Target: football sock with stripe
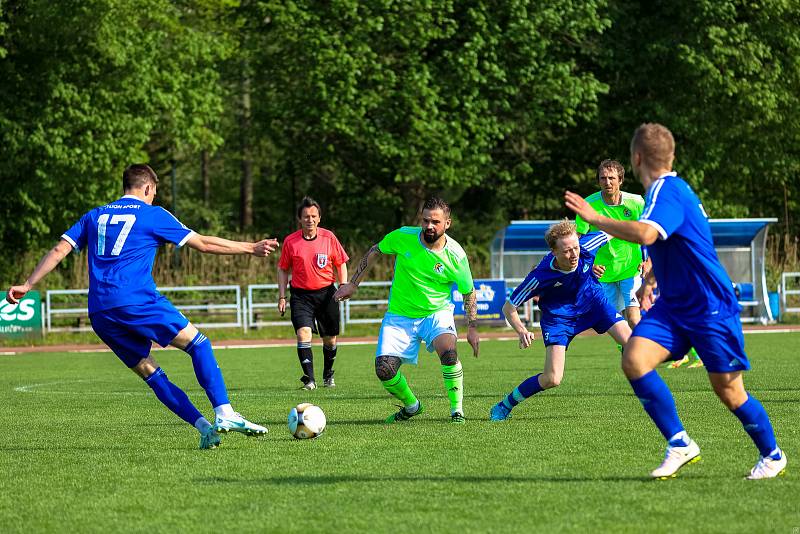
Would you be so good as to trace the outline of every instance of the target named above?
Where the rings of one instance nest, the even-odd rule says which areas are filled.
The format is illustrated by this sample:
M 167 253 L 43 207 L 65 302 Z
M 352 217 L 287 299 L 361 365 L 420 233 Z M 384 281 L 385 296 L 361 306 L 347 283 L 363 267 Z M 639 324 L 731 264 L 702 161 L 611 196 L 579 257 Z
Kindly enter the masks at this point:
M 522 401 L 543 390 L 539 382 L 540 373 L 525 380 L 503 399 L 503 404 L 510 410 Z
M 442 365 L 441 369 L 444 381 L 444 384 L 450 403 L 451 414 L 458 412 L 463 415 L 463 371 L 461 362 L 457 361 L 454 365 Z
M 332 377 L 334 373 L 333 368 L 335 361 L 337 353 L 337 345 L 333 344 L 335 345 L 329 346 L 323 345 L 324 366 L 323 377 L 324 379 L 328 379 Z
M 203 334 L 198 332 L 192 341 L 185 347 L 184 351 L 191 356 L 195 374 L 200 385 L 205 391 L 209 400 L 214 408 L 222 405 L 229 404 L 229 398 L 222 374 L 214 355 L 210 340 Z
M 204 417 L 191 402 L 185 392 L 175 385 L 170 382 L 165 372 L 159 366 L 156 371 L 144 380 L 153 391 L 158 399 L 171 411 L 187 423 L 194 426 L 199 419 Z
M 757 447 L 762 456 L 771 456 L 777 448 L 776 440 L 771 422 L 762 404 L 756 399 L 748 394 L 748 398 L 746 402 L 733 411 L 734 415 L 740 420 L 745 430 L 749 435 Z
M 654 370 L 630 382 L 634 392 L 642 404 L 644 408 L 666 440 L 670 440 L 673 436 L 685 430 L 679 418 L 674 400 L 668 387 L 655 370 Z
M 409 387 L 405 377 L 401 371 L 398 371 L 394 377 L 385 381 L 380 381 L 385 389 L 402 403 L 404 407 L 409 408 L 416 406 L 418 402 L 416 397 Z
M 297 353 L 300 364 L 304 374 L 311 382 L 315 382 L 313 362 L 313 354 L 311 342 L 297 342 Z

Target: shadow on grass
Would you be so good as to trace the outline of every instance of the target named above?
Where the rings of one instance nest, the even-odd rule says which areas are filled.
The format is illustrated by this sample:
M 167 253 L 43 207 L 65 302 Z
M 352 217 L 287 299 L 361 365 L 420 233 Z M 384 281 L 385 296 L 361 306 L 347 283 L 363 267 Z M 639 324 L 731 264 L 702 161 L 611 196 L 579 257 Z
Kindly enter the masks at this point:
M 329 485 L 345 483 L 386 483 L 409 482 L 416 483 L 420 482 L 435 483 L 468 483 L 472 484 L 491 483 L 580 483 L 603 482 L 630 482 L 644 484 L 654 484 L 653 480 L 639 476 L 580 477 L 548 476 L 500 476 L 496 475 L 476 476 L 411 475 L 395 476 L 337 475 L 325 475 L 321 476 L 281 476 L 262 478 L 207 477 L 194 479 L 195 483 L 214 485 L 218 484 L 239 485 L 305 486 L 310 485 Z

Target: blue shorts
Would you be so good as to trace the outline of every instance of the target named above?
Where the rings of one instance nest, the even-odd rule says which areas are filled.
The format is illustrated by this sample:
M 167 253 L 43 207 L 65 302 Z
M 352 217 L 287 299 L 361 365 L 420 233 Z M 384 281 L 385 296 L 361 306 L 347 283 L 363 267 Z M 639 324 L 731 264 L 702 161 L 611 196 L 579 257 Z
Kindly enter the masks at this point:
M 165 348 L 190 322 L 165 297 L 161 296 L 154 303 L 125 306 L 101 311 L 89 316 L 94 331 L 100 338 L 120 359 L 129 368 L 136 366 L 142 359 L 149 356 L 153 340 Z
M 545 346 L 560 345 L 567 347 L 576 335 L 590 328 L 594 329 L 599 334 L 604 333 L 623 318 L 605 298 L 595 303 L 589 312 L 573 317 L 553 316 L 543 312 L 540 324 L 542 329 L 542 334 Z
M 669 351 L 671 360 L 680 360 L 693 346 L 709 372 L 717 373 L 750 370 L 750 364 L 744 349 L 744 342 L 741 324 L 738 314 L 722 319 L 710 319 L 701 323 L 678 322 L 666 309 L 659 306 L 658 300 L 635 328 L 632 335 L 645 338 L 655 342 Z

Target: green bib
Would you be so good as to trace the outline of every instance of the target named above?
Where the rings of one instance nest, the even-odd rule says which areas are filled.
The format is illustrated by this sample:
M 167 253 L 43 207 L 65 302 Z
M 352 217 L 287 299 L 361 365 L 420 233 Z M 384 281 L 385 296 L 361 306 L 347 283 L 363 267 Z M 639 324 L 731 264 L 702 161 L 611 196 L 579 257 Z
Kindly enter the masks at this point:
M 638 274 L 638 269 L 642 259 L 641 245 L 617 239 L 612 239 L 609 243 L 601 248 L 597 253 L 595 263 L 606 267 L 605 274 L 600 278 L 600 282 L 614 282 L 632 277 Z M 622 192 L 622 199 L 621 204 L 612 206 L 605 203 L 600 191 L 589 196 L 585 200 L 600 214 L 615 220 L 630 221 L 638 220 L 644 208 L 644 199 L 639 195 Z M 595 227 L 590 225 L 579 216 L 576 216 L 577 231 L 580 235 L 599 230 Z
M 446 236 L 446 246 L 440 251 L 434 252 L 423 245 L 420 227 L 403 227 L 386 235 L 378 245 L 382 253 L 396 255 L 394 278 L 392 282 L 388 312 L 412 318 L 421 318 L 451 307 L 450 289 L 453 283 L 457 284 L 459 292 L 467 294 L 473 291 L 473 281 L 467 257 L 462 247 L 452 237 Z

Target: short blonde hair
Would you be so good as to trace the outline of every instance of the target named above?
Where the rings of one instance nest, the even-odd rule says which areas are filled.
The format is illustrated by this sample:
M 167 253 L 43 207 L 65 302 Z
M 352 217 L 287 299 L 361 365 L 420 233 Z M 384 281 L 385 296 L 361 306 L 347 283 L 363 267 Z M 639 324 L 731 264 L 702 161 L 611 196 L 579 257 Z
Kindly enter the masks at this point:
M 671 168 L 672 161 L 674 157 L 675 144 L 673 136 L 669 129 L 662 125 L 657 123 L 643 123 L 635 130 L 631 143 L 631 155 L 637 152 L 641 153 L 644 160 L 648 166 L 663 168 Z
M 576 225 L 574 222 L 567 219 L 563 219 L 549 227 L 545 234 L 545 241 L 551 249 L 555 249 L 555 245 L 558 239 L 572 235 L 577 234 Z

